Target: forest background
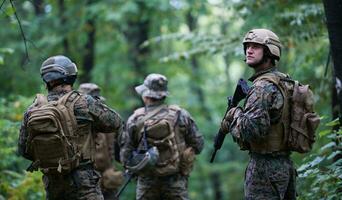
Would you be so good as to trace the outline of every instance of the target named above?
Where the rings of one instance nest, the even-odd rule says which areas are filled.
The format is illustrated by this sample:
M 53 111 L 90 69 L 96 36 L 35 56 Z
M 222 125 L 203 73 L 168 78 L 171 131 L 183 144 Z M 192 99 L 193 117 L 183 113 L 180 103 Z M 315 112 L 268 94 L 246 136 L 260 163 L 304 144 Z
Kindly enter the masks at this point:
M 87 0 L 83 1 L 69 0 L 2 0 L 0 6 L 0 75 L 0 199 L 18 200 L 25 199 L 43 199 L 45 195 L 40 172 L 30 173 L 24 171 L 30 163 L 17 155 L 17 142 L 20 124 L 25 110 L 32 102 L 36 93 L 47 93 L 39 72 L 41 64 L 49 56 L 62 54 L 68 56 L 78 65 L 79 73 L 75 88 L 81 83 L 92 82 L 99 85 L 108 105 L 114 108 L 126 120 L 135 108 L 142 106 L 141 98 L 134 92 L 134 86 L 141 84 L 148 73 L 161 73 L 168 77 L 170 95 L 166 102 L 170 104 L 177 104 L 186 109 L 191 113 L 205 139 L 205 149 L 198 157 L 189 181 L 189 193 L 191 199 L 243 199 L 244 171 L 248 161 L 248 154 L 239 150 L 238 146 L 228 136 L 213 165 L 209 163 L 214 138 L 227 106 L 226 97 L 232 95 L 239 77 L 247 79 L 254 72 L 244 64 L 244 55 L 241 41 L 245 33 L 252 28 L 268 28 L 278 34 L 284 47 L 278 68 L 303 83 L 310 85 L 315 94 L 316 110 L 322 118 L 313 151 L 306 154 L 293 154 L 293 158 L 298 171 L 298 191 L 299 199 L 338 199 L 342 192 L 341 173 L 341 132 L 338 128 L 340 122 L 336 119 L 336 101 L 334 95 L 334 78 L 333 63 L 330 58 L 330 45 L 323 3 L 318 0 L 120 0 Z M 122 195 L 121 199 L 134 199 L 135 191 L 134 180 Z

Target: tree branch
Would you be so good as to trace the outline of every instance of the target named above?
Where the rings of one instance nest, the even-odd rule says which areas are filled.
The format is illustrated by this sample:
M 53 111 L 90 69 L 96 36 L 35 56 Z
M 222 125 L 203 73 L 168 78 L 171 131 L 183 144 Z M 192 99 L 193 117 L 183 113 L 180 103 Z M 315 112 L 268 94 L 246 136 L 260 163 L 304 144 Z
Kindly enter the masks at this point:
M 10 0 L 11 5 L 14 10 L 14 14 L 18 22 L 19 27 L 21 32 L 21 35 L 23 39 L 25 48 L 25 61 L 24 61 L 25 63 L 29 61 L 29 56 L 27 46 L 27 40 L 24 33 L 21 23 L 21 22 L 17 14 L 15 7 L 13 3 L 13 0 Z

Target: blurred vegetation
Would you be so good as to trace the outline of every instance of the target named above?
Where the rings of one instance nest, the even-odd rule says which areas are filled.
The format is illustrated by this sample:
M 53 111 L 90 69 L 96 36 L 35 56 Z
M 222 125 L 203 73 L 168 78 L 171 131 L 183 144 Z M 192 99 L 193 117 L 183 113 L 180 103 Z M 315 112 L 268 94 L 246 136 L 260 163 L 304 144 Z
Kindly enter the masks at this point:
M 318 0 L 281 0 L 277 1 L 255 0 L 91 0 L 82 1 L 48 0 L 13 1 L 13 8 L 8 0 L 1 6 L 0 21 L 2 27 L 0 31 L 0 103 L 0 199 L 43 199 L 45 194 L 41 180 L 41 173 L 25 173 L 29 162 L 16 155 L 18 134 L 23 113 L 33 100 L 36 93 L 47 93 L 39 74 L 39 69 L 43 60 L 52 55 L 65 54 L 77 64 L 79 69 L 79 79 L 75 86 L 77 88 L 81 80 L 92 81 L 100 86 L 108 104 L 113 107 L 126 119 L 134 109 L 142 105 L 139 97 L 134 93 L 133 86 L 142 82 L 145 76 L 152 72 L 164 74 L 168 77 L 170 94 L 167 103 L 178 104 L 190 111 L 205 138 L 205 149 L 198 158 L 189 182 L 189 191 L 191 199 L 215 199 L 215 193 L 220 192 L 223 199 L 243 199 L 244 170 L 248 160 L 247 152 L 241 152 L 228 136 L 223 147 L 219 152 L 213 165 L 208 163 L 212 148 L 212 142 L 227 104 L 226 97 L 232 94 L 239 77 L 248 78 L 253 72 L 244 65 L 244 58 L 241 41 L 244 35 L 249 29 L 262 27 L 271 29 L 279 36 L 283 44 L 282 57 L 278 68 L 304 83 L 309 84 L 315 93 L 317 112 L 323 117 L 320 129 L 313 151 L 307 154 L 293 154 L 294 162 L 299 169 L 298 188 L 300 199 L 337 199 L 341 192 L 341 161 L 334 160 L 335 156 L 341 153 L 341 131 L 337 131 L 332 128 L 331 105 L 331 88 L 332 70 L 331 63 L 327 62 L 329 54 L 329 43 L 322 2 Z M 135 186 L 131 183 L 121 199 L 133 199 Z M 24 40 L 15 14 L 19 17 L 25 36 Z M 28 60 L 26 55 L 24 41 L 28 46 Z M 93 44 L 93 59 L 90 53 Z M 96 34 L 93 38 L 89 37 L 92 33 Z M 218 180 L 219 188 L 215 188 Z

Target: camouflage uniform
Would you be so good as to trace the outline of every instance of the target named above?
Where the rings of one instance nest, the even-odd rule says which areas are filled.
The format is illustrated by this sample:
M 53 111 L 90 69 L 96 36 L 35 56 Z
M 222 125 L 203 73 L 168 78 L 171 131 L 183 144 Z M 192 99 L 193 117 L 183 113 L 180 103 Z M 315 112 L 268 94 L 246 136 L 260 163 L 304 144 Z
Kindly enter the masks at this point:
M 103 196 L 104 196 L 104 200 L 112 200 L 119 199 L 115 197 L 117 187 L 121 185 L 123 181 L 123 172 L 116 170 L 113 164 L 114 158 L 116 154 L 119 154 L 118 149 L 118 136 L 121 135 L 122 129 L 117 132 L 111 133 L 100 133 L 100 132 L 96 134 L 95 143 L 95 150 L 96 148 L 95 157 L 95 164 L 96 170 L 98 170 L 101 174 L 100 184 Z M 96 84 L 92 83 L 84 83 L 80 85 L 80 86 L 78 91 L 84 94 L 87 94 L 104 102 L 105 98 L 100 95 L 100 88 Z
M 160 176 L 150 172 L 142 172 L 138 174 L 138 179 L 136 193 L 136 200 L 158 200 L 163 199 L 178 200 L 176 199 L 184 200 L 189 199 L 187 190 L 188 176 L 183 175 L 178 171 L 174 173 Z M 127 122 L 123 138 L 124 142 L 120 152 L 121 158 L 124 164 L 127 164 L 131 157 L 133 151 L 137 149 L 139 145 L 139 138 L 136 136 L 139 134 L 137 128 L 137 123 L 141 118 L 158 109 L 162 106 L 166 106 L 162 99 L 153 103 L 147 105 L 143 108 L 137 110 L 143 110 L 143 115 L 137 115 L 137 112 L 130 116 Z M 176 125 L 182 128 L 182 133 L 186 146 L 193 148 L 195 154 L 199 154 L 203 148 L 204 141 L 202 136 L 199 132 L 195 123 L 188 112 L 184 109 L 180 109 Z M 158 74 L 152 74 L 145 78 L 144 84 L 137 87 L 136 89 L 139 94 L 144 97 L 148 97 L 157 99 L 161 99 L 168 95 L 166 88 L 161 88 L 162 86 L 167 84 L 165 77 Z
M 60 200 L 63 199 L 67 200 L 74 199 L 83 200 L 87 199 L 102 200 L 103 198 L 99 185 L 100 174 L 94 169 L 93 162 L 91 159 L 82 159 L 82 154 L 81 156 L 80 165 L 69 173 L 64 175 L 54 174 L 44 174 L 43 179 L 46 192 L 46 198 L 50 200 L 56 199 Z M 114 130 L 118 130 L 122 128 L 122 122 L 120 116 L 114 111 L 99 101 L 88 95 L 81 95 L 81 98 L 75 102 L 74 111 L 77 123 L 79 129 L 90 124 L 93 131 L 110 132 Z M 32 159 L 27 153 L 26 146 L 28 134 L 27 123 L 30 110 L 37 104 L 34 102 L 25 113 L 23 121 L 21 126 L 18 144 L 18 153 L 27 159 L 32 161 Z M 66 89 L 62 84 L 49 89 L 47 100 L 50 101 L 57 100 L 70 91 L 70 89 Z M 48 59 L 47 61 L 55 62 L 61 64 L 57 67 L 63 68 L 67 64 L 72 63 L 69 59 L 63 56 L 56 56 Z M 72 81 L 66 85 L 72 85 Z M 84 151 L 93 151 L 89 149 Z
M 265 143 L 265 138 L 271 134 L 277 134 L 272 132 L 271 126 L 279 123 L 283 112 L 284 98 L 276 85 L 266 80 L 258 78 L 267 73 L 278 73 L 275 66 L 267 69 L 256 72 L 249 80 L 254 82 L 249 92 L 243 109 L 239 107 L 235 107 L 229 111 L 223 124 L 228 124 L 230 132 L 236 142 L 238 142 L 242 150 L 249 150 L 250 154 L 250 160 L 246 169 L 244 190 L 245 192 L 245 199 L 251 200 L 254 199 L 296 199 L 295 181 L 296 179 L 296 171 L 290 158 L 290 151 L 286 150 L 262 153 L 254 151 L 250 144 L 259 143 Z

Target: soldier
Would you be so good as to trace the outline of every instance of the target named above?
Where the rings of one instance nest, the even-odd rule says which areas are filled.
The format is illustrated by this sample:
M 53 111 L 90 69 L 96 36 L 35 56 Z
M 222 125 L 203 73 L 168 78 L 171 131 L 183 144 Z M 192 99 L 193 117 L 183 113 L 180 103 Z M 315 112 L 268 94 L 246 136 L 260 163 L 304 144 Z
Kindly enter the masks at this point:
M 27 169 L 31 171 L 39 169 L 43 172 L 43 182 L 45 186 L 46 194 L 46 199 L 50 200 L 91 199 L 102 200 L 103 198 L 99 184 L 100 174 L 94 169 L 95 139 L 95 133 L 100 132 L 108 133 L 122 129 L 122 121 L 119 115 L 100 101 L 88 95 L 83 95 L 72 89 L 77 76 L 77 67 L 70 59 L 61 55 L 48 58 L 43 63 L 40 70 L 41 76 L 46 85 L 48 92 L 48 96 L 38 95 L 34 102 L 25 113 L 20 132 L 18 144 L 18 153 L 25 158 L 34 162 Z
M 113 200 L 117 198 L 115 196 L 117 188 L 123 183 L 123 172 L 116 170 L 113 164 L 114 159 L 115 155 L 119 154 L 118 150 L 118 138 L 121 133 L 121 129 L 120 132 L 108 133 L 97 133 L 95 140 L 95 150 L 96 148 L 95 157 L 95 168 L 100 172 L 102 176 L 100 180 L 100 184 L 103 195 L 105 200 Z M 100 95 L 100 89 L 97 84 L 91 83 L 84 83 L 79 86 L 78 91 L 84 94 L 90 95 L 96 99 L 98 99 L 104 102 L 105 98 Z
M 281 55 L 281 44 L 276 34 L 269 30 L 265 29 L 253 29 L 247 33 L 243 40 L 243 44 L 245 56 L 245 61 L 248 66 L 254 69 L 255 73 L 249 80 L 253 82 L 253 86 L 247 96 L 244 108 L 236 107 L 230 110 L 225 117 L 221 125 L 222 130 L 226 132 L 230 131 L 234 139 L 240 146 L 242 150 L 249 150 L 250 160 L 246 170 L 244 187 L 245 193 L 245 199 L 296 199 L 295 181 L 296 179 L 296 171 L 290 158 L 291 151 L 285 146 L 285 128 L 287 119 L 284 118 L 286 111 L 285 101 L 288 98 L 281 93 L 280 86 L 266 79 L 270 76 L 277 77 L 285 77 L 285 75 L 279 72 L 275 66 Z
M 195 123 L 187 111 L 175 105 L 168 105 L 164 103 L 165 99 L 168 95 L 167 84 L 167 80 L 165 76 L 158 74 L 150 74 L 145 79 L 144 83 L 135 88 L 136 92 L 142 96 L 145 107 L 137 109 L 128 119 L 123 137 L 124 143 L 120 153 L 121 159 L 126 168 L 136 173 L 138 177 L 136 195 L 136 200 L 160 200 L 164 199 L 183 200 L 189 199 L 187 189 L 188 177 L 192 168 L 195 155 L 200 153 L 203 147 L 204 142 L 202 136 L 199 132 Z

